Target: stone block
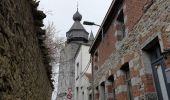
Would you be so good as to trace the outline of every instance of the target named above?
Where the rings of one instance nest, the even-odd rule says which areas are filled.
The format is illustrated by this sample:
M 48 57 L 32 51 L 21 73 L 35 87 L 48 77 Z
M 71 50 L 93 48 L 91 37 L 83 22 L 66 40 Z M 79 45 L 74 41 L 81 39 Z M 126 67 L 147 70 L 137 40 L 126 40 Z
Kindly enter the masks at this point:
M 122 85 L 118 86 L 115 90 L 116 94 L 123 93 L 123 92 L 127 92 L 127 86 L 125 85 Z
M 131 81 L 132 86 L 133 86 L 137 85 L 141 82 L 139 77 L 133 77 L 132 76 Z
M 117 77 L 119 77 L 125 75 L 123 71 L 121 70 L 117 70 Z

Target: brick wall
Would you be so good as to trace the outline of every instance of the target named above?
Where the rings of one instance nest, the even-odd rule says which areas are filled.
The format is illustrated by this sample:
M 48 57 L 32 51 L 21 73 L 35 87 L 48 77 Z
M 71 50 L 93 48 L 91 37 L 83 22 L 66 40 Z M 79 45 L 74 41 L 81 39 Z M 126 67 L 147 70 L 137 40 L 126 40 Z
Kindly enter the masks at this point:
M 105 34 L 103 40 L 97 48 L 96 51 L 98 51 L 99 55 L 99 61 L 95 64 L 98 65 L 100 67 L 111 54 L 112 53 L 116 50 L 115 43 L 117 42 L 117 38 L 115 32 L 117 31 L 117 27 L 118 28 L 116 23 L 115 22 L 122 8 L 124 15 L 125 26 L 127 30 L 127 31 L 132 29 L 135 24 L 138 23 L 139 19 L 140 19 L 144 12 L 144 10 L 143 10 L 145 5 L 146 5 L 148 0 L 140 1 L 142 0 L 131 0 L 129 1 L 125 0 L 123 5 L 122 6 L 119 10 L 117 14 L 112 20 L 112 22 L 108 29 L 104 34 Z
M 125 0 L 124 8 L 123 6 L 125 16 L 126 26 L 130 32 L 130 30 L 132 30 L 134 25 L 137 24 L 140 19 L 144 13 L 145 6 L 151 2 L 153 0 Z
M 106 34 L 103 39 L 103 40 L 96 51 L 98 52 L 98 61 L 93 63 L 95 63 L 95 65 L 98 65 L 100 67 L 104 62 L 110 55 L 115 49 L 113 45 L 114 45 L 116 40 L 113 33 L 115 29 L 114 25 L 111 25 L 106 33 Z

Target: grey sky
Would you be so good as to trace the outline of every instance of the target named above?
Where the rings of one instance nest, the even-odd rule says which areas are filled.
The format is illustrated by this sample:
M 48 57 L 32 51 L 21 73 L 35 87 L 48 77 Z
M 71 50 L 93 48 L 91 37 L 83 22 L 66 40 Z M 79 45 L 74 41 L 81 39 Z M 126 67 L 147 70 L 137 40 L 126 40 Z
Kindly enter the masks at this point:
M 74 22 L 72 18 L 74 13 L 76 12 L 77 8 L 77 1 L 78 1 L 79 7 L 79 11 L 82 16 L 82 19 L 81 24 L 84 20 L 91 21 L 92 21 L 96 23 L 97 24 L 101 24 L 106 13 L 110 5 L 112 0 L 44 0 L 40 0 L 40 5 L 39 9 L 43 10 L 47 15 L 47 17 L 44 21 L 47 26 L 48 22 L 53 22 L 55 26 L 57 31 L 61 31 L 57 34 L 60 36 L 66 37 L 65 36 L 66 32 L 70 29 L 73 23 Z M 92 30 L 94 34 L 96 34 L 98 30 L 98 27 L 94 26 L 84 26 L 89 33 Z M 55 89 L 53 92 L 52 99 L 50 100 L 55 100 L 57 93 L 57 82 L 55 85 Z M 57 72 L 58 70 L 55 66 L 53 70 L 55 72 Z M 57 76 L 53 76 L 56 82 L 57 79 Z
M 96 23 L 97 24 L 101 24 L 106 13 L 110 5 L 112 0 L 44 0 L 40 0 L 40 6 L 39 8 L 47 13 L 47 17 L 45 20 L 45 24 L 47 24 L 49 22 L 54 22 L 54 23 L 56 27 L 57 31 L 61 31 L 59 33 L 59 35 L 65 36 L 65 34 L 69 29 L 72 26 L 73 22 L 72 17 L 75 12 L 76 12 L 77 8 L 77 1 L 78 1 L 79 7 L 79 11 L 82 16 L 83 17 L 81 22 L 83 22 L 85 20 L 92 21 Z M 89 32 L 92 30 L 94 34 L 97 32 L 98 28 L 99 27 L 93 26 L 85 26 L 86 30 Z

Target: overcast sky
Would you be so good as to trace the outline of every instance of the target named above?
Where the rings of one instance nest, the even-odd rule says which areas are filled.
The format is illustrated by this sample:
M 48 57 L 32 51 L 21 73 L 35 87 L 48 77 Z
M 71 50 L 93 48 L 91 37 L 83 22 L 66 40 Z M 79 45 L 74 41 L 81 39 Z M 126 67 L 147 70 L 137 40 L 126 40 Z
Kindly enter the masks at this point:
M 72 25 L 74 21 L 72 19 L 73 14 L 76 12 L 77 8 L 77 3 L 78 1 L 79 11 L 82 16 L 82 20 L 81 22 L 82 24 L 84 20 L 91 21 L 95 22 L 97 24 L 101 24 L 106 13 L 110 5 L 112 0 L 40 0 L 40 6 L 39 8 L 44 11 L 47 15 L 47 17 L 44 22 L 45 22 L 46 26 L 48 22 L 53 22 L 55 25 L 57 31 L 60 31 L 59 34 L 65 37 L 66 32 L 69 30 Z M 94 34 L 97 32 L 98 28 L 99 27 L 93 26 L 85 26 L 85 29 L 89 32 L 92 30 Z
M 95 22 L 95 23 L 100 25 L 101 24 L 110 5 L 112 0 L 40 0 L 40 4 L 39 9 L 43 10 L 47 15 L 47 17 L 44 21 L 46 26 L 49 22 L 53 22 L 56 28 L 56 31 L 59 31 L 58 35 L 61 36 L 65 37 L 66 32 L 69 30 L 74 22 L 72 18 L 77 9 L 77 1 L 78 3 L 79 12 L 82 16 L 82 20 L 81 22 L 82 24 L 84 20 L 89 21 Z M 84 26 L 87 31 L 89 32 L 92 30 L 94 34 L 96 34 L 98 30 L 98 27 L 96 26 Z M 52 100 L 55 100 L 57 92 L 57 90 L 55 89 L 52 96 Z M 53 71 L 56 72 L 59 70 L 56 68 L 54 68 Z M 57 76 L 52 76 L 56 79 L 54 80 L 57 80 Z M 57 87 L 57 84 L 55 84 L 56 86 L 54 87 Z

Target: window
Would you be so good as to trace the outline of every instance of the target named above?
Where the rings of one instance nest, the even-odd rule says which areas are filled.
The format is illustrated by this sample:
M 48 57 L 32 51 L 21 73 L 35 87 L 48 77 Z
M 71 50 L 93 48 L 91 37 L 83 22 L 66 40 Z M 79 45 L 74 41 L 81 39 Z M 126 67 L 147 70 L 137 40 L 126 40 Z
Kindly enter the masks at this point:
M 98 70 L 98 66 L 96 64 L 94 69 L 95 69 L 96 72 Z
M 77 65 L 77 78 L 79 75 L 79 63 L 75 64 Z
M 108 79 L 108 80 L 111 84 L 112 86 L 112 90 L 113 100 L 117 99 L 115 97 L 115 89 L 114 78 L 112 74 Z
M 94 54 L 94 71 L 97 71 L 98 69 L 98 67 L 97 63 L 99 59 L 98 55 L 98 51 L 97 50 Z
M 124 15 L 123 10 L 121 10 L 117 18 L 117 22 L 116 20 L 117 24 L 116 22 L 117 34 L 117 40 L 120 41 L 126 36 L 125 31 L 124 17 Z
M 125 80 L 127 88 L 128 100 L 133 100 L 132 91 L 131 76 L 130 78 L 129 64 L 127 63 L 123 65 L 121 69 L 124 73 L 125 75 Z
M 92 94 L 89 95 L 89 100 L 92 100 Z
M 99 100 L 100 93 L 99 92 L 99 86 L 97 86 L 96 89 L 95 99 L 98 100 Z
M 94 61 L 97 62 L 98 60 L 98 52 L 95 53 Z
M 147 60 L 143 60 L 145 61 L 145 66 L 149 66 L 152 71 L 150 71 L 152 76 L 153 76 L 153 79 L 155 83 L 155 87 L 157 92 L 157 96 L 159 100 L 169 100 L 170 98 L 170 86 L 168 82 L 167 83 L 167 79 L 165 73 L 166 67 L 163 56 L 162 57 L 161 50 L 158 37 L 157 37 L 153 40 L 147 45 L 143 48 L 143 56 L 145 56 L 145 58 L 143 59 L 149 59 L 146 61 Z
M 76 90 L 77 88 L 77 92 L 76 95 L 77 93 L 76 100 L 79 100 L 79 88 L 77 86 Z
M 105 82 L 102 82 L 100 86 L 101 88 L 100 94 L 102 94 L 100 96 L 101 100 L 106 100 L 105 85 Z
M 82 92 L 82 100 L 84 100 L 84 92 Z

